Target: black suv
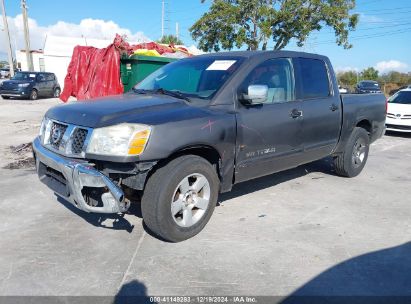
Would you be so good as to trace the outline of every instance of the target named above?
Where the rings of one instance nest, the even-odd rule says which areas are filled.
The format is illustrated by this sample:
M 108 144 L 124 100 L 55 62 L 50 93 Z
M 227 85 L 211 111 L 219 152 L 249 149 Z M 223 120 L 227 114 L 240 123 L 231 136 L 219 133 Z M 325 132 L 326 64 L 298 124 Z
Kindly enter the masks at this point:
M 39 72 L 17 72 L 14 77 L 9 80 L 0 83 L 0 94 L 3 99 L 7 99 L 11 97 L 18 98 L 23 98 L 27 99 L 35 100 L 39 97 L 59 97 L 60 95 L 61 89 L 56 77 L 53 73 Z
M 382 93 L 381 89 L 377 81 L 365 80 L 359 82 L 356 87 L 356 93 L 360 94 L 375 93 Z

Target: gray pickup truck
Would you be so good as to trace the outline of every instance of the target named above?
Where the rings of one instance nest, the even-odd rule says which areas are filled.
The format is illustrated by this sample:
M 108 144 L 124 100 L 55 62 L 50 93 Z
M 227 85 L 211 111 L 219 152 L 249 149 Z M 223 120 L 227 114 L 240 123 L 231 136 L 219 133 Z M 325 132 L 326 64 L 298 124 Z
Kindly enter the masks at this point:
M 283 51 L 269 52 L 233 52 L 205 55 L 177 61 L 161 68 L 136 85 L 132 92 L 91 102 L 77 102 L 52 108 L 45 115 L 39 135 L 32 143 L 39 179 L 60 196 L 86 212 L 113 213 L 126 212 L 136 197 L 140 197 L 143 219 L 149 229 L 164 240 L 176 242 L 190 238 L 202 230 L 210 218 L 216 205 L 219 193 L 230 191 L 235 184 L 291 168 L 329 156 L 333 156 L 336 173 L 346 177 L 354 177 L 361 172 L 367 160 L 370 144 L 384 134 L 386 100 L 383 94 L 339 95 L 338 86 L 329 58 L 320 55 Z

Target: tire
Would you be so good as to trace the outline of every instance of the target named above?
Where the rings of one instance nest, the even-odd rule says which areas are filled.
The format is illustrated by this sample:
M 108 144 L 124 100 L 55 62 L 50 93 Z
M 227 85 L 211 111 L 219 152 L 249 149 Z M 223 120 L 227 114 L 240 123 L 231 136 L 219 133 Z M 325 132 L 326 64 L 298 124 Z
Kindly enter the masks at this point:
M 10 99 L 10 97 L 8 96 L 0 96 L 4 99 Z
M 347 142 L 343 153 L 338 155 L 334 157 L 334 164 L 336 172 L 338 175 L 346 177 L 354 177 L 360 174 L 364 167 L 367 161 L 369 152 L 369 147 L 370 141 L 368 132 L 364 129 L 359 127 L 355 127 Z
M 38 94 L 37 90 L 33 89 L 30 94 L 29 97 L 30 100 L 37 100 L 38 98 Z
M 179 242 L 191 238 L 200 232 L 205 226 L 209 220 L 215 208 L 218 199 L 219 181 L 215 168 L 205 159 L 194 155 L 188 155 L 177 158 L 155 171 L 148 180 L 142 198 L 141 204 L 143 219 L 146 225 L 154 234 L 167 241 L 174 242 Z M 198 182 L 198 191 L 195 186 Z
M 54 90 L 53 97 L 55 98 L 59 98 L 60 97 L 61 89 L 59 88 L 55 88 Z

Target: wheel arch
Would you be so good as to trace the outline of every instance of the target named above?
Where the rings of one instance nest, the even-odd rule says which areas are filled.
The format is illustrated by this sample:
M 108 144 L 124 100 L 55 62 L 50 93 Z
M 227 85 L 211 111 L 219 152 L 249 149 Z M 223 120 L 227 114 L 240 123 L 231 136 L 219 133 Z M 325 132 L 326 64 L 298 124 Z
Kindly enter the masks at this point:
M 167 162 L 184 155 L 195 155 L 201 157 L 205 159 L 213 165 L 216 169 L 220 179 L 221 179 L 219 169 L 221 165 L 221 156 L 217 149 L 209 145 L 199 144 L 195 145 L 192 145 L 185 147 L 179 149 L 170 154 L 166 159 Z
M 368 133 L 370 136 L 372 132 L 372 126 L 371 122 L 367 119 L 363 119 L 359 121 L 358 121 L 356 125 L 356 127 L 359 127 L 365 129 Z
M 209 162 L 216 170 L 219 179 L 221 184 L 222 179 L 221 166 L 221 161 L 222 159 L 220 154 L 217 149 L 211 146 L 202 144 L 195 144 L 197 145 L 192 145 L 180 148 L 171 153 L 168 157 L 161 160 L 150 170 L 146 179 L 146 183 L 150 177 L 157 169 L 166 165 L 173 160 L 179 157 L 186 155 L 195 155 L 203 158 Z

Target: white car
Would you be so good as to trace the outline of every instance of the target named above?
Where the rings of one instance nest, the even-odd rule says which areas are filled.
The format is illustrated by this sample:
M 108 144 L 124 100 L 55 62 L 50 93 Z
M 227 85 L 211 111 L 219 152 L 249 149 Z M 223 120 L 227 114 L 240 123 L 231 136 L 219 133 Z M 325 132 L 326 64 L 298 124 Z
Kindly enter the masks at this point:
M 348 89 L 343 87 L 340 85 L 338 87 L 340 95 L 341 94 L 348 94 Z
M 10 76 L 10 69 L 8 68 L 1 68 L 0 71 L 0 78 L 6 78 Z
M 388 131 L 407 132 L 411 132 L 411 89 L 405 89 L 396 93 L 388 99 L 387 110 L 386 124 L 386 128 Z

